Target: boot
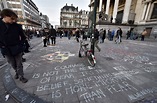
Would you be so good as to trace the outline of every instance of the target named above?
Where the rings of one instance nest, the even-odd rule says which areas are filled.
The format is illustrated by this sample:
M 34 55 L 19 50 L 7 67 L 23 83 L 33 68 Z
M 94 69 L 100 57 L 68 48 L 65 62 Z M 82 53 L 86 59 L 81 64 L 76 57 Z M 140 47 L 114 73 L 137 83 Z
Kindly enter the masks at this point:
M 16 79 L 20 78 L 18 77 L 20 76 L 16 73 L 14 77 Z
M 22 83 L 26 83 L 28 80 L 22 76 L 21 75 L 20 80 Z

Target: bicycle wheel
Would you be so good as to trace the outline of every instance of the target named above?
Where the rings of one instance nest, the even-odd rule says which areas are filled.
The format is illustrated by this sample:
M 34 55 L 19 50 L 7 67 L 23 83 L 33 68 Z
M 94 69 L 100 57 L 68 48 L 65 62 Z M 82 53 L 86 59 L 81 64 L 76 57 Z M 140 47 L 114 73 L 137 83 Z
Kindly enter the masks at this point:
M 96 62 L 94 55 L 90 52 L 87 53 L 87 58 L 90 65 L 93 67 L 95 66 Z

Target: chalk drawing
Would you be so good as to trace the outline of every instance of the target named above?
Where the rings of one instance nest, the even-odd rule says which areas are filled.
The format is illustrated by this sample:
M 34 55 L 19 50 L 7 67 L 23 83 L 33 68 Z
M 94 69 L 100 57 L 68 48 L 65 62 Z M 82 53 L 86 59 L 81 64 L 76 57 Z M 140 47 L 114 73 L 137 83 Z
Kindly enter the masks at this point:
M 157 65 L 157 61 L 152 61 L 150 62 L 144 64 L 153 65 Z
M 149 58 L 145 56 L 135 55 L 137 56 L 134 56 L 128 55 L 124 57 L 124 61 L 132 63 L 135 62 L 141 63 L 145 63 L 149 61 Z
M 60 90 L 55 90 L 57 91 L 53 91 L 51 97 L 54 98 L 60 98 L 62 95 Z
M 14 94 L 19 94 L 17 95 L 19 100 L 23 102 L 27 99 L 28 96 L 29 98 L 29 95 L 24 93 L 26 92 L 24 91 L 19 90 L 21 89 L 16 88 L 14 89 L 13 89 L 11 93 Z
M 66 60 L 71 56 L 75 56 L 75 54 L 71 54 L 70 52 L 65 52 L 57 51 L 57 52 L 49 54 L 43 56 L 41 56 L 47 60 L 57 62 L 62 62 Z
M 91 103 L 90 102 L 95 100 L 96 99 L 102 99 L 107 97 L 106 92 L 111 94 L 112 95 L 116 94 L 117 93 L 132 91 L 137 91 L 137 90 L 133 85 L 128 82 L 129 78 L 130 77 L 139 73 L 139 71 L 135 70 L 129 70 L 123 66 L 119 65 L 121 64 L 116 64 L 118 65 L 113 68 L 117 71 L 113 73 L 107 73 L 106 70 L 100 68 L 98 69 L 92 69 L 88 67 L 81 63 L 82 64 L 74 64 L 59 66 L 54 67 L 54 69 L 49 71 L 46 71 L 42 73 L 34 73 L 33 77 L 31 78 L 38 79 L 39 79 L 40 83 L 37 85 L 36 90 L 38 92 L 43 93 L 43 91 L 52 91 L 51 94 L 52 99 L 58 99 L 63 97 L 61 96 L 70 95 L 74 95 L 78 94 L 79 97 L 85 100 L 85 102 Z M 52 82 L 53 80 L 53 84 Z
M 75 78 L 74 74 L 70 73 L 69 74 L 65 74 L 56 76 L 56 80 L 63 80 L 68 79 Z
M 64 86 L 67 86 L 72 85 L 67 81 L 62 81 L 64 82 L 60 82 L 49 84 L 45 84 L 38 86 L 37 87 L 37 91 L 42 91 L 49 90 L 53 90 L 58 89 Z
M 113 67 L 113 68 L 118 71 L 126 70 L 128 69 L 123 66 L 117 66 Z
M 40 73 L 34 73 L 32 78 L 36 78 L 36 79 L 40 77 Z
M 146 72 L 150 73 L 153 72 L 157 72 L 157 71 L 156 67 L 152 66 L 149 67 L 145 66 L 141 68 Z
M 79 64 L 73 64 L 67 65 L 63 66 L 65 65 L 61 66 L 57 66 L 53 69 L 58 70 L 64 70 L 70 68 L 71 68 L 84 67 L 85 65 L 81 63 Z
M 157 87 L 152 87 L 154 88 L 144 89 L 133 94 L 128 95 L 128 97 L 132 102 L 132 100 L 136 100 L 143 97 L 144 96 L 148 94 L 150 94 L 157 93 Z
M 10 83 L 12 79 L 11 75 L 7 74 L 5 74 L 4 79 L 5 77 L 5 82 L 6 84 Z
M 32 99 L 30 103 L 36 103 L 38 101 L 33 100 Z
M 80 98 L 82 98 L 82 96 L 86 103 L 87 102 L 94 101 L 95 99 L 93 98 L 101 98 L 101 99 L 107 96 L 105 94 L 101 89 L 99 89 L 94 91 L 83 93 L 85 94 L 80 95 Z

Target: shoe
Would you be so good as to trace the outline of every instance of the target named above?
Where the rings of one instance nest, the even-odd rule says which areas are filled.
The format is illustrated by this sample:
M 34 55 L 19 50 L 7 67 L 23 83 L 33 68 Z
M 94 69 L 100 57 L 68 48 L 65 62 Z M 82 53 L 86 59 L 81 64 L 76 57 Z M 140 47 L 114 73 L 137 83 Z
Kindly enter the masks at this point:
M 26 83 L 28 80 L 22 76 L 21 78 L 20 76 L 20 80 L 22 83 Z
M 43 47 L 47 47 L 45 44 Z
M 22 62 L 26 62 L 26 59 L 24 58 L 22 58 Z
M 18 77 L 20 76 L 16 73 L 14 77 L 16 79 L 20 78 Z

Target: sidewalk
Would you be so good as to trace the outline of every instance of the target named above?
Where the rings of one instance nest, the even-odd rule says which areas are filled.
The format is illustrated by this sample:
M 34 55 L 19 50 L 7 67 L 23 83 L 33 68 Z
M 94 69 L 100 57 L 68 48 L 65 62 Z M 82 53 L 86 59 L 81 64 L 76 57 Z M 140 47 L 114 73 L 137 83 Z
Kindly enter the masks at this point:
M 6 64 L 6 65 L 3 66 L 2 69 L 3 67 L 3 71 L 4 73 L 2 75 L 4 87 L 6 92 L 5 95 L 8 94 L 9 94 L 9 100 L 5 102 L 10 103 L 14 103 L 16 101 L 17 103 L 45 103 L 44 101 L 38 98 L 38 97 L 28 93 L 22 89 L 17 86 L 13 78 L 12 79 L 12 75 L 10 73 L 10 68 L 11 68 L 10 66 Z M 30 40 L 32 50 L 35 46 L 36 46 L 40 44 L 42 42 L 41 39 L 42 38 L 35 38 L 34 36 L 34 38 Z M 15 101 L 12 100 L 13 101 L 9 101 L 13 98 Z M 4 99 L 5 99 L 4 97 L 3 101 L 4 103 Z M 1 92 L 2 94 L 2 91 Z
M 79 58 L 78 55 L 79 44 L 72 37 L 70 41 L 68 38 L 57 38 L 57 44 L 54 46 L 50 45 L 47 47 L 43 47 L 43 44 L 41 42 L 41 38 L 36 38 L 32 43 L 36 42 L 30 52 L 25 55 L 26 61 L 24 64 L 24 70 L 25 76 L 29 81 L 26 83 L 22 83 L 18 80 L 14 80 L 12 77 L 15 75 L 14 71 L 7 66 L 6 67 L 4 75 L 4 84 L 8 89 L 10 94 L 14 96 L 19 102 L 26 103 L 145 103 L 146 101 L 150 102 L 156 103 L 157 97 L 156 93 L 157 93 L 156 81 L 157 75 L 157 52 L 156 54 L 157 47 L 155 43 L 151 42 L 143 42 L 137 41 L 125 40 L 120 44 L 115 44 L 114 42 L 106 40 L 104 43 L 99 44 L 101 48 L 101 53 L 95 48 L 95 55 L 97 62 L 96 67 L 90 67 L 88 63 L 86 58 Z

